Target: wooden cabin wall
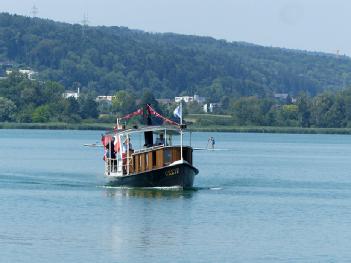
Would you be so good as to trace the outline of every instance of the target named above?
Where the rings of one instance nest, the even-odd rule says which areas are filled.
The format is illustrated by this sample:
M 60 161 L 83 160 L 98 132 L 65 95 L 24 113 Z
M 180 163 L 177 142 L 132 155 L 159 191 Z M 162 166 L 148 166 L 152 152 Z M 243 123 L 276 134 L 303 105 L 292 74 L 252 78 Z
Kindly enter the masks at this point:
M 144 154 L 140 154 L 140 169 L 141 171 L 145 171 L 146 170 L 145 167 L 146 167 L 145 162 L 145 154 L 143 153 Z
M 173 162 L 180 160 L 181 156 L 181 147 L 170 147 L 168 148 L 163 148 L 148 152 L 144 152 L 140 153 L 132 154 L 132 156 L 129 169 L 130 173 L 137 173 L 161 168 Z M 193 160 L 192 159 L 192 148 L 188 147 L 183 147 L 183 159 L 192 164 Z M 165 154 L 171 154 L 170 158 Z M 155 162 L 154 157 L 157 157 Z
M 134 168 L 135 172 L 139 172 L 140 171 L 139 164 L 140 163 L 139 160 L 139 155 L 135 155 L 133 159 L 134 159 Z
M 153 165 L 152 156 L 152 152 L 148 152 L 147 155 L 148 153 L 148 164 L 147 168 L 148 170 L 152 170 L 153 166 L 152 163 Z
M 164 149 L 158 149 L 156 152 L 156 168 L 160 168 L 164 166 Z
M 192 164 L 192 149 L 189 147 L 183 147 L 183 156 L 184 160 L 185 160 L 191 164 Z M 172 150 L 172 162 L 176 161 L 181 159 L 181 148 L 179 147 L 173 147 Z
M 173 148 L 172 149 L 172 162 L 176 161 L 181 159 L 181 156 L 180 147 L 175 147 Z
M 132 173 L 134 173 L 135 169 L 135 159 L 136 157 L 135 156 L 131 156 L 132 158 L 130 160 L 129 172 Z

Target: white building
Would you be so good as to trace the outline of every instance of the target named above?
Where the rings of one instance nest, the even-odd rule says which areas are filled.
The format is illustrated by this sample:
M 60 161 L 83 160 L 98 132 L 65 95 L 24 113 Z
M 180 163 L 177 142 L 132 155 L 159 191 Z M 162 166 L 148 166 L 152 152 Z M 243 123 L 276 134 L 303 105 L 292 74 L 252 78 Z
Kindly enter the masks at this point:
M 97 96 L 96 101 L 97 102 L 104 102 L 102 101 L 107 102 L 112 102 L 113 99 L 117 97 L 115 96 Z
M 26 69 L 19 69 L 18 72 L 22 74 L 27 76 L 27 78 L 31 80 L 35 80 L 35 74 L 36 76 L 38 72 L 32 71 L 34 70 Z M 6 70 L 6 75 L 8 75 L 12 74 L 13 70 Z
M 207 100 L 203 97 L 199 97 L 201 96 L 195 94 L 194 96 L 185 96 L 175 97 L 175 102 L 178 103 L 182 101 L 186 102 L 184 103 L 196 102 L 200 104 L 202 104 Z
M 73 91 L 71 91 L 67 90 L 67 91 L 63 93 L 63 97 L 67 99 L 68 98 L 72 97 L 76 99 L 78 99 L 80 94 L 80 90 L 78 87 L 77 92 Z
M 175 102 L 177 103 L 181 103 L 179 102 L 184 101 L 186 103 L 193 102 L 194 100 L 194 98 L 190 96 L 183 96 L 179 97 L 175 97 Z
M 219 103 L 206 103 L 208 104 L 204 104 L 203 107 L 203 111 L 206 113 L 213 113 L 214 109 L 216 108 L 220 108 L 221 106 L 221 104 Z
M 288 93 L 275 93 L 274 96 L 275 99 L 281 102 L 286 103 L 294 103 L 292 104 L 296 103 L 296 98 L 291 97 Z
M 286 100 L 288 98 L 289 94 L 285 93 L 275 93 L 274 96 L 274 98 L 279 99 Z

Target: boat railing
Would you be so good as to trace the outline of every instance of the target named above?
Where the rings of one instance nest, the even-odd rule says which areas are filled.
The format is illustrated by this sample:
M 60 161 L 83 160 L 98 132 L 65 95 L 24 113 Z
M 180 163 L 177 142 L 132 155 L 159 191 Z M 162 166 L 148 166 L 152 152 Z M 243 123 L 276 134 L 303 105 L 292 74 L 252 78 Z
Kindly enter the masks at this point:
M 128 174 L 129 171 L 132 166 L 132 161 L 131 163 L 132 157 L 126 157 L 121 160 L 119 159 L 106 158 L 105 161 L 105 174 L 108 175 L 118 173 Z M 122 165 L 120 165 L 120 162 L 122 162 Z M 128 168 L 129 166 L 129 170 Z
M 117 173 L 118 171 L 118 161 L 117 159 L 107 158 L 105 160 L 105 173 L 106 175 L 110 175 L 112 173 Z

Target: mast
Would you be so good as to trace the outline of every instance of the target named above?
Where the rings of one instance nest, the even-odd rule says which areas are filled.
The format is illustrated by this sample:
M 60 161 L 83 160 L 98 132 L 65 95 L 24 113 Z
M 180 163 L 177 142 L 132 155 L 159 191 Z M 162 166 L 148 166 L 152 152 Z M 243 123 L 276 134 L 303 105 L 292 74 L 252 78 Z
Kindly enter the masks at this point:
M 183 162 L 183 124 L 182 109 L 182 99 L 180 102 L 180 128 L 181 144 L 181 159 Z
M 116 121 L 116 128 L 118 131 L 119 127 L 119 118 L 117 116 Z
M 126 160 L 127 168 L 126 166 L 127 170 L 126 168 L 127 175 L 129 175 L 129 135 L 127 132 L 126 139 L 127 137 L 126 141 L 127 139 L 126 144 L 127 142 L 126 149 L 126 157 L 125 155 Z

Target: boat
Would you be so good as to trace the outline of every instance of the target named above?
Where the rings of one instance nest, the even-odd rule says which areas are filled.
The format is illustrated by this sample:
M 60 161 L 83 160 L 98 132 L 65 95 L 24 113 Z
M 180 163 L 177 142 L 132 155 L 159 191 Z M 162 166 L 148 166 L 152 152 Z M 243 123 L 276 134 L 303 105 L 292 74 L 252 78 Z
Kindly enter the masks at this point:
M 199 171 L 193 164 L 193 149 L 191 146 L 191 132 L 190 135 L 190 145 L 184 145 L 183 136 L 186 131 L 186 125 L 182 124 L 182 117 L 180 124 L 168 119 L 155 111 L 150 105 L 146 105 L 145 109 L 140 109 L 121 118 L 117 118 L 117 122 L 114 130 L 102 135 L 102 142 L 104 149 L 105 176 L 108 180 L 107 186 L 144 187 L 179 187 L 185 189 L 193 187 L 194 179 Z M 121 124 L 122 120 L 127 120 L 138 115 L 142 115 L 147 121 L 147 125 L 143 127 L 138 127 L 126 128 L 126 124 Z M 151 115 L 164 121 L 164 125 L 152 125 L 151 120 Z M 139 139 L 139 147 L 135 149 L 134 144 L 135 138 Z M 179 144 L 173 144 L 175 137 L 180 137 Z

